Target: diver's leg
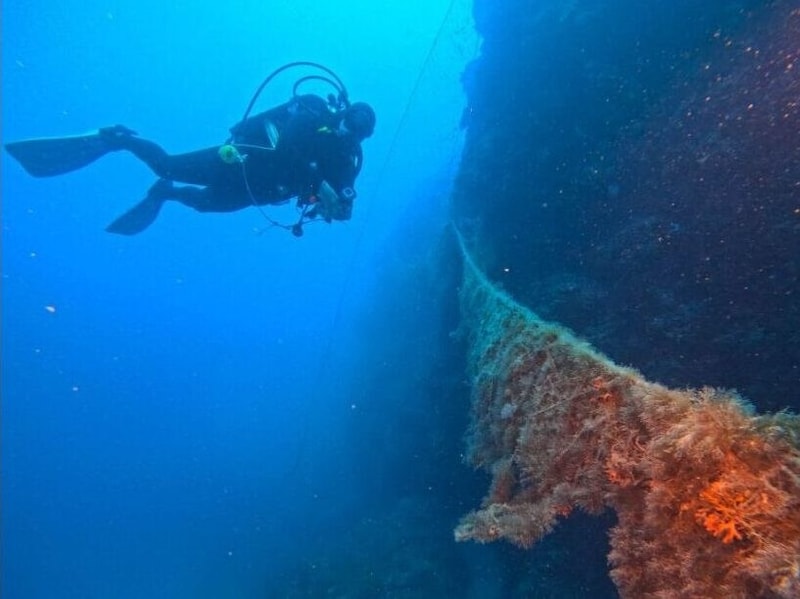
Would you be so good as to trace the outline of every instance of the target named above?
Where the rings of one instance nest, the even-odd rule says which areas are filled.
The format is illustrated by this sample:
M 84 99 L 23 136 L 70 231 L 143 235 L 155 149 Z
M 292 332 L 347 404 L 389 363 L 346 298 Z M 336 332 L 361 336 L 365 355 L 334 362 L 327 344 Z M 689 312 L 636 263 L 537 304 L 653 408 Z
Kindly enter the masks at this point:
M 200 212 L 233 212 L 251 205 L 251 201 L 247 195 L 230 190 L 222 190 L 211 187 L 183 186 L 178 187 L 174 186 L 172 181 L 161 178 L 149 190 L 147 196 L 132 208 L 112 222 L 106 229 L 109 232 L 125 235 L 134 235 L 143 231 L 155 221 L 165 201 L 173 200 Z
M 231 212 L 250 206 L 251 202 L 248 196 L 231 190 L 222 190 L 212 187 L 184 186 L 175 186 L 171 180 L 161 178 L 152 186 L 145 198 L 107 227 L 107 231 L 120 234 L 131 235 L 141 232 L 154 222 L 164 202 L 169 200 L 176 201 L 199 212 Z
M 125 150 L 130 152 L 145 163 L 159 178 L 197 185 L 213 185 L 232 178 L 241 177 L 240 169 L 236 169 L 236 165 L 225 164 L 219 156 L 217 147 L 207 148 L 202 150 L 181 154 L 173 155 L 169 154 L 160 146 L 156 143 L 131 134 L 113 135 L 108 143 L 113 144 L 115 150 Z
M 169 157 L 166 151 L 154 142 L 140 138 L 131 130 L 118 125 L 113 127 L 100 128 L 99 135 L 104 138 L 109 147 L 114 151 L 128 150 L 144 162 L 160 177 L 167 178 L 162 174 L 166 169 Z
M 185 186 L 177 187 L 173 186 L 169 193 L 168 199 L 175 200 L 199 212 L 233 212 L 252 205 L 248 197 L 239 192 L 228 190 L 221 190 L 212 186 L 203 187 Z

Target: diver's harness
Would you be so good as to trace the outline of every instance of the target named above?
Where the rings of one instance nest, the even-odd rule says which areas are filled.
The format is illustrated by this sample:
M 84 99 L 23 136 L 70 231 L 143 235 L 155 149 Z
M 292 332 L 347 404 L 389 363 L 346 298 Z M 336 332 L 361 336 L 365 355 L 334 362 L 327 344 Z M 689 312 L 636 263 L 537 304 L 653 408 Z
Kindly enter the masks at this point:
M 229 164 L 240 163 L 246 189 L 251 201 L 270 225 L 290 231 L 298 238 L 304 234 L 303 226 L 314 220 L 318 214 L 331 214 L 340 202 L 338 194 L 324 179 L 316 193 L 303 197 L 296 196 L 299 219 L 293 224 L 283 224 L 271 218 L 258 202 L 250 186 L 246 170 L 247 154 L 241 154 L 240 149 L 250 149 L 270 151 L 274 150 L 277 140 L 277 131 L 273 127 L 267 131 L 272 147 L 236 143 L 236 127 L 232 130 L 232 134 L 219 149 L 220 159 Z M 328 107 L 335 113 L 350 107 L 347 90 L 340 78 L 330 69 L 316 62 L 302 61 L 294 61 L 281 66 L 268 75 L 256 90 L 249 103 L 239 124 L 246 122 L 255 104 L 265 87 L 280 73 L 294 67 L 312 67 L 320 70 L 331 77 L 317 74 L 303 76 L 296 80 L 292 89 L 292 98 L 302 106 L 298 88 L 306 82 L 316 80 L 329 84 L 337 93 L 327 95 Z M 355 195 L 351 188 L 343 191 L 346 200 L 351 200 Z M 362 158 L 359 154 L 356 167 L 360 171 Z M 348 192 L 353 197 L 347 197 Z M 291 200 L 289 198 L 279 203 Z

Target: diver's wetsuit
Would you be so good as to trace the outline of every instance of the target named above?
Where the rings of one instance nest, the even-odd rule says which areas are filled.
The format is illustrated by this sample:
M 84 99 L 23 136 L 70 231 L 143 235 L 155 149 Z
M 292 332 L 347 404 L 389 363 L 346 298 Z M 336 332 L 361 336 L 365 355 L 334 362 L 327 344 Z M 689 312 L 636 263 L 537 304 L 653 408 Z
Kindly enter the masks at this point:
M 135 132 L 121 125 L 106 127 L 86 135 L 22 140 L 4 144 L 5 149 L 34 177 L 53 177 L 83 168 L 111 152 L 129 151 L 148 165 L 160 178 L 149 190 L 147 196 L 107 226 L 107 232 L 134 236 L 153 224 L 166 200 L 175 200 L 202 212 L 231 212 L 252 205 L 283 203 L 296 196 L 303 209 L 301 219 L 291 230 L 298 235 L 302 234 L 302 223 L 319 216 L 328 221 L 350 219 L 355 195 L 353 186 L 362 164 L 361 141 L 373 134 L 375 122 L 374 110 L 361 101 L 333 112 L 325 100 L 315 95 L 296 95 L 289 102 L 240 122 L 231 129 L 232 136 L 226 144 L 184 154 L 170 155 L 154 142 L 138 137 Z
M 167 186 L 155 187 L 163 199 L 174 199 L 201 212 L 231 212 L 256 204 L 282 203 L 295 196 L 305 198 L 316 194 L 322 181 L 326 181 L 340 197 L 353 198 L 352 188 L 363 161 L 359 142 L 338 132 L 336 118 L 323 99 L 315 95 L 301 95 L 282 105 L 249 118 L 231 128 L 231 143 L 243 159 L 226 162 L 220 155 L 220 146 L 171 156 L 155 143 L 130 134 L 115 136 L 112 141 L 114 149 L 130 151 L 149 166 L 161 179 L 190 185 L 177 187 Z M 333 217 L 343 221 L 350 217 L 352 205 Z M 273 130 L 272 141 L 268 130 Z

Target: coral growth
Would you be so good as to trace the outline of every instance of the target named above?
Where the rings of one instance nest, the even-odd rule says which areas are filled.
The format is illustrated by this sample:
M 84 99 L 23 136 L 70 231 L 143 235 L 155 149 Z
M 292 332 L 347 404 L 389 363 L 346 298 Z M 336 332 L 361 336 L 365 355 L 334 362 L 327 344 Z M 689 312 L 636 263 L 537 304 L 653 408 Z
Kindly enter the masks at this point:
M 529 548 L 576 508 L 595 514 L 611 508 L 619 519 L 611 532 L 610 573 L 623 597 L 786 598 L 800 596 L 800 418 L 785 413 L 758 416 L 735 394 L 713 390 L 675 391 L 647 381 L 637 372 L 617 366 L 561 328 L 545 323 L 490 285 L 465 252 L 465 273 L 461 296 L 474 396 L 468 459 L 473 465 L 492 471 L 493 483 L 481 509 L 465 516 L 455 531 L 456 539 L 486 542 L 501 539 Z

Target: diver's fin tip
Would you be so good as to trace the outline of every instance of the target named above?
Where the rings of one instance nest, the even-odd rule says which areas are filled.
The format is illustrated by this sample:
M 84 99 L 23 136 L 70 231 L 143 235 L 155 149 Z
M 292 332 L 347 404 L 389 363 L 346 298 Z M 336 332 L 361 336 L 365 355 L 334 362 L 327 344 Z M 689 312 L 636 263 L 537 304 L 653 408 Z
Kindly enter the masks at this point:
M 148 195 L 145 199 L 141 201 L 108 225 L 105 230 L 110 233 L 128 236 L 139 234 L 150 226 L 156 219 L 165 200 L 165 198 Z
M 137 234 L 142 231 L 135 231 L 119 225 L 115 220 L 105 228 L 105 231 L 112 234 L 127 236 L 132 236 Z
M 114 149 L 111 144 L 96 131 L 90 134 L 57 138 L 40 138 L 23 140 L 4 144 L 5 149 L 23 168 L 26 172 L 35 177 L 49 177 L 64 174 L 86 166 Z

